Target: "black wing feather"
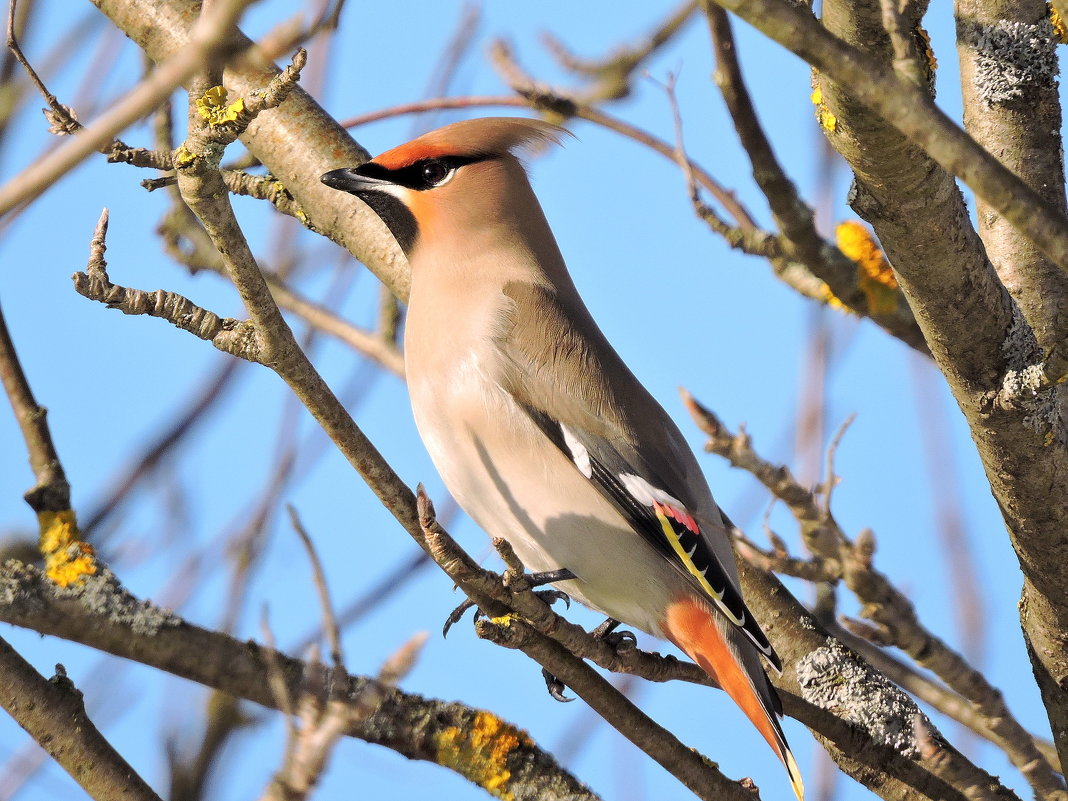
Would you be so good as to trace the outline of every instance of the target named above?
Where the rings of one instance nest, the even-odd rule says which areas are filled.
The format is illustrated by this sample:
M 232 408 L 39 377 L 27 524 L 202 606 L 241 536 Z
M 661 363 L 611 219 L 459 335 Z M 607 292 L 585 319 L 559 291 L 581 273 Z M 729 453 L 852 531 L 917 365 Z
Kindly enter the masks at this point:
M 566 431 L 585 448 L 589 459 L 589 479 L 625 518 L 634 530 L 659 552 L 693 584 L 711 598 L 747 636 L 777 671 L 781 672 L 781 662 L 715 555 L 699 532 L 692 531 L 682 522 L 639 500 L 624 485 L 620 476 L 626 474 L 639 475 L 654 486 L 671 491 L 646 465 L 635 463 L 638 454 L 632 454 L 633 460 L 626 459 L 604 439 L 570 427 Z M 525 411 L 551 441 L 575 464 L 576 459 L 568 443 L 563 425 L 545 412 L 524 405 Z M 665 526 L 669 526 L 679 546 L 688 556 L 684 559 L 668 537 Z M 711 589 L 711 594 L 694 572 L 698 572 Z

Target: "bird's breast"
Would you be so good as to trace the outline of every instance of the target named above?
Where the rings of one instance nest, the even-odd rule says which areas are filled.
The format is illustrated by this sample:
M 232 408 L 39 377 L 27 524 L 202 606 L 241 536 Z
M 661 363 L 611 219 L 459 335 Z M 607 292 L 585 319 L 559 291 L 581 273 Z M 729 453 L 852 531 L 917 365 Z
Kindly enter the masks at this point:
M 528 570 L 536 572 L 568 567 L 580 580 L 564 582 L 560 587 L 581 602 L 635 627 L 658 634 L 661 612 L 679 590 L 679 576 L 630 527 L 614 507 L 544 434 L 500 385 L 497 355 L 472 344 L 464 353 L 429 364 L 409 363 L 407 371 L 414 417 L 422 439 L 446 487 L 471 518 L 491 536 L 507 538 Z

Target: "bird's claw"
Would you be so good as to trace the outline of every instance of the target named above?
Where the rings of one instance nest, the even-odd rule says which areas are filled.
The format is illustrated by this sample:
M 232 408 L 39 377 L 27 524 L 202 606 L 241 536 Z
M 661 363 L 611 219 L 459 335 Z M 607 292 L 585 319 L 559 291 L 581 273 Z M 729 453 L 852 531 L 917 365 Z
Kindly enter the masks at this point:
M 467 599 L 455 608 L 448 616 L 443 627 L 442 632 L 443 638 L 446 638 L 452 626 L 460 620 L 467 611 L 476 605 L 473 601 Z M 480 613 L 476 608 L 475 619 L 477 619 Z
M 628 630 L 621 630 L 607 633 L 601 638 L 608 644 L 618 653 L 633 650 L 637 645 L 637 638 L 635 634 Z
M 572 697 L 565 696 L 566 685 L 557 677 L 545 668 L 543 668 L 542 673 L 548 691 L 551 697 L 558 702 L 565 703 L 576 700 Z
M 621 622 L 613 618 L 608 618 L 591 632 L 592 636 L 605 642 L 618 652 L 634 649 L 637 643 L 636 635 L 628 630 L 616 630 Z
M 548 590 L 536 591 L 535 594 L 544 602 L 550 606 L 555 602 L 561 600 L 565 602 L 566 608 L 570 608 L 571 599 L 568 594 L 559 590 L 552 589 Z

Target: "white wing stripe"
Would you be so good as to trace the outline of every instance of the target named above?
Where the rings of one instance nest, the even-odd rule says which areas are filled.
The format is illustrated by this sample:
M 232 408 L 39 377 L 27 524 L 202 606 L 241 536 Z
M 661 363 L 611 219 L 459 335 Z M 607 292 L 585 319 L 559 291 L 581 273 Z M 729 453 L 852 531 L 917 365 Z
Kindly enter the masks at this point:
M 592 478 L 593 471 L 589 453 L 585 447 L 566 426 L 560 423 L 560 428 L 563 435 L 564 441 L 571 454 L 573 461 L 582 474 L 588 479 Z
M 683 503 L 665 491 L 655 487 L 643 478 L 635 474 L 621 473 L 619 477 L 620 481 L 631 496 L 640 503 L 647 506 L 652 506 L 655 501 L 685 513 L 690 514 Z

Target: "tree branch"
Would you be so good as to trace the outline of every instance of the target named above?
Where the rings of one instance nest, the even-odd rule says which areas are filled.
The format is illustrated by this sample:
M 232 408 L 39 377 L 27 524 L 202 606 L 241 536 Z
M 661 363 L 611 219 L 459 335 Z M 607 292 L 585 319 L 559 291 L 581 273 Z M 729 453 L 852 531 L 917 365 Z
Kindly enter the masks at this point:
M 272 709 L 279 708 L 268 682 L 268 659 L 262 646 L 190 625 L 173 615 L 130 596 L 108 573 L 90 578 L 81 588 L 62 591 L 31 566 L 9 563 L 0 567 L 0 620 L 76 642 L 156 668 Z M 467 732 L 493 733 L 499 746 L 495 768 L 509 771 L 508 786 L 517 801 L 540 801 L 544 799 L 596 801 L 596 797 L 524 733 L 492 714 L 457 703 L 425 699 L 390 687 L 378 686 L 379 702 L 373 713 L 354 722 L 346 734 L 393 750 L 406 757 L 444 765 L 477 784 L 485 782 L 488 760 L 453 759 Z M 273 654 L 290 693 L 296 695 L 308 666 L 283 654 Z M 342 697 L 355 704 L 373 680 L 358 676 L 341 676 L 338 680 Z
M 0 216 L 37 197 L 88 156 L 98 150 L 131 124 L 152 111 L 195 72 L 205 61 L 228 45 L 230 30 L 251 0 L 221 0 L 211 5 L 211 10 L 202 17 L 191 31 L 188 45 L 154 72 L 126 97 L 73 137 L 70 141 L 24 170 L 0 188 Z
M 715 0 L 718 4 L 733 12 L 849 90 L 854 97 L 872 109 L 953 175 L 958 177 L 1030 239 L 1063 270 L 1068 270 L 1068 220 L 980 146 L 932 103 L 926 90 L 900 78 L 889 65 L 883 64 L 831 34 L 806 11 L 783 0 Z
M 356 198 L 349 198 L 323 186 L 317 177 L 333 168 L 358 164 L 370 157 L 308 94 L 295 86 L 285 103 L 254 120 L 240 138 L 249 150 L 292 195 L 299 207 L 309 213 L 313 227 L 343 247 L 375 273 L 402 300 L 407 298 L 409 283 L 408 266 L 392 236 L 374 213 Z M 161 62 L 188 46 L 191 27 L 200 7 L 198 0 L 93 0 L 94 4 L 145 51 L 154 62 Z M 265 86 L 280 71 L 241 34 L 233 30 L 228 50 L 246 53 L 242 59 L 226 66 L 223 82 L 231 96 L 248 97 Z
M 160 801 L 159 797 L 98 731 L 86 714 L 81 694 L 67 677 L 61 665 L 57 665 L 57 675 L 47 681 L 5 641 L 0 638 L 0 703 L 19 725 L 29 733 L 92 798 L 98 801 Z

